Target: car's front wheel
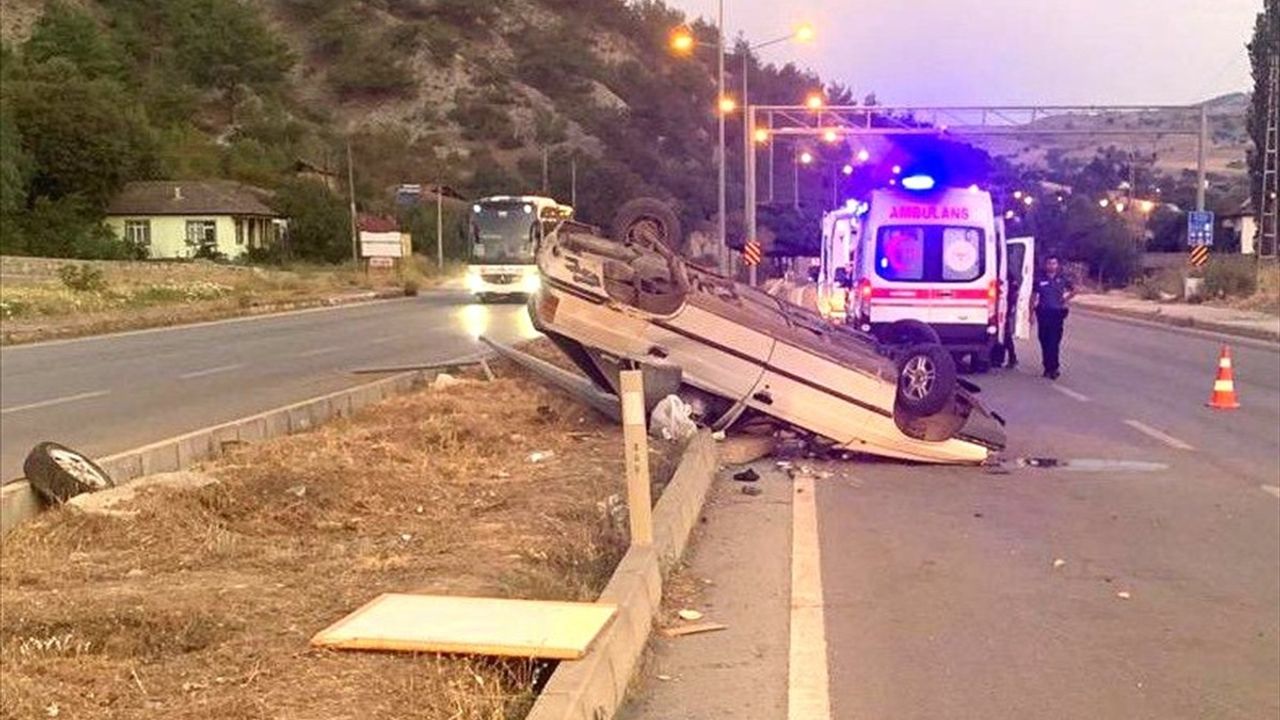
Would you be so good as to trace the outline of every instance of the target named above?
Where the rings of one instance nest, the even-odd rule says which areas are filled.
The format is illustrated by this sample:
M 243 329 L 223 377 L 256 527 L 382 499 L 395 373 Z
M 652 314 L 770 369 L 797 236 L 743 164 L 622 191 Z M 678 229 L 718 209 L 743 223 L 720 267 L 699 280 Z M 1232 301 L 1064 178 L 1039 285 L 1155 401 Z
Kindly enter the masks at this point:
M 921 344 L 910 347 L 902 353 L 899 368 L 897 400 L 902 408 L 915 415 L 926 416 L 939 412 L 947 405 L 954 393 L 957 380 L 956 365 L 949 351 L 937 344 Z

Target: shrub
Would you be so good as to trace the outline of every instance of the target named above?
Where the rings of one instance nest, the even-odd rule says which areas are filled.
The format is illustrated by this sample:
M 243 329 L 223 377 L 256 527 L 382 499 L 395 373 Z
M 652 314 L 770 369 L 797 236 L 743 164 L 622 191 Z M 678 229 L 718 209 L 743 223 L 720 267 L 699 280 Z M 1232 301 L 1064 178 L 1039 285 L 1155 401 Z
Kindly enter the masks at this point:
M 88 264 L 75 265 L 70 264 L 59 267 L 58 274 L 64 286 L 78 292 L 101 292 L 106 289 L 107 284 L 102 271 Z
M 1247 297 L 1253 295 L 1257 288 L 1257 271 L 1251 258 L 1237 258 L 1220 257 L 1212 259 L 1204 270 L 1205 293 L 1210 297 Z
M 405 296 L 411 297 L 419 295 L 419 283 L 415 280 L 410 279 L 405 281 L 403 287 Z

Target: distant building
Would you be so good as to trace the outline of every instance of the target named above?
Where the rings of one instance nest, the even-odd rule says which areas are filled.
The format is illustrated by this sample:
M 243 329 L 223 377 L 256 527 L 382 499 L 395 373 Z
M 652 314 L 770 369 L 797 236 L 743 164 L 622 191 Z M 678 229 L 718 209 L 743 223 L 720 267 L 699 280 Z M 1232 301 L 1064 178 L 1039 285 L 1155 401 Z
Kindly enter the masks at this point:
M 238 257 L 252 248 L 268 247 L 279 242 L 286 226 L 284 218 L 266 204 L 268 191 L 231 181 L 150 181 L 129 183 L 108 205 L 105 222 L 120 238 L 146 248 L 150 257 L 156 259 L 198 257 L 216 253 L 229 258 Z

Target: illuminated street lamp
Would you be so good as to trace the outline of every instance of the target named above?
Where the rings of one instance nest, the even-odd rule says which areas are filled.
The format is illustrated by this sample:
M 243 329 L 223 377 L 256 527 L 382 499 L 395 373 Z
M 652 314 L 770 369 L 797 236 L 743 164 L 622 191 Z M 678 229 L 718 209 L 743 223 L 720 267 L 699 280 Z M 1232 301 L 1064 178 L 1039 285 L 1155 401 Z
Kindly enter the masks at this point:
M 1034 198 L 1028 195 L 1023 198 L 1023 201 L 1026 206 L 1031 206 L 1034 202 Z
M 737 103 L 732 97 L 726 96 L 722 96 L 719 100 L 718 106 L 721 113 L 726 115 L 734 112 L 737 108 Z
M 757 143 L 767 143 L 770 139 L 770 131 L 764 128 L 759 128 L 755 130 L 754 137 Z
M 894 165 L 892 168 L 892 173 L 895 175 L 899 175 L 902 173 L 902 169 L 900 165 Z
M 809 42 L 813 40 L 815 35 L 814 28 L 808 24 L 803 24 L 797 28 L 794 34 L 794 38 L 799 42 Z
M 830 143 L 834 143 L 838 141 L 839 136 L 836 130 L 832 129 L 827 129 L 824 133 L 823 137 L 826 142 Z
M 669 47 L 675 54 L 682 55 L 688 55 L 692 53 L 697 44 L 691 30 L 686 26 L 681 26 L 674 29 L 671 33 L 669 40 Z
M 800 162 L 805 165 L 811 164 L 815 158 L 810 151 L 804 151 L 800 156 Z
M 859 163 L 865 163 L 869 160 L 870 156 L 869 152 L 864 148 L 858 151 L 857 155 L 857 159 Z
M 851 176 L 854 172 L 854 167 L 850 164 L 845 164 L 842 169 L 843 174 L 847 176 Z
M 1115 209 L 1117 213 L 1121 214 L 1125 211 L 1126 207 L 1125 203 L 1115 203 Z
M 1148 200 L 1144 200 L 1140 202 L 1139 207 L 1142 213 L 1147 214 L 1151 213 L 1154 209 L 1155 205 L 1152 201 Z
M 805 102 L 806 107 L 811 110 L 817 111 L 822 109 L 825 105 L 825 100 L 821 92 L 813 92 L 808 95 Z
M 1109 200 L 1105 198 L 1099 200 L 1099 206 L 1103 208 L 1105 208 L 1109 206 Z

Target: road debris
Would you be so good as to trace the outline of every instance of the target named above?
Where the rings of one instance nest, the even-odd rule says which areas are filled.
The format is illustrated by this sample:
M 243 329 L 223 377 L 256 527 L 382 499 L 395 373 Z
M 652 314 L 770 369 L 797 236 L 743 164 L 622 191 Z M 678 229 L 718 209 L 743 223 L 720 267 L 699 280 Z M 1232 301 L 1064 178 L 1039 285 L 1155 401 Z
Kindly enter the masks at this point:
M 662 628 L 659 632 L 666 637 L 679 637 L 696 634 L 725 630 L 728 626 L 723 624 L 710 622 L 666 628 Z
M 287 489 L 286 492 L 300 498 L 305 497 L 308 488 L 304 485 L 300 484 Z
M 737 473 L 732 476 L 735 481 L 742 482 L 753 483 L 759 481 L 760 476 L 753 468 L 748 468 Z
M 694 408 L 677 395 L 671 394 L 661 399 L 654 408 L 650 417 L 650 434 L 665 440 L 684 441 L 696 434 L 698 429 L 692 418 Z
M 1063 567 L 1067 564 L 1065 560 L 1060 558 L 1058 558 L 1053 561 L 1053 567 L 1056 569 Z
M 1131 594 L 1127 591 L 1117 591 L 1117 597 L 1124 600 L 1128 600 L 1131 599 Z
M 697 610 L 691 609 L 680 609 L 677 614 L 682 620 L 689 621 L 696 621 L 703 618 L 703 613 Z
M 746 485 L 742 487 L 742 494 L 750 496 L 758 496 L 763 494 L 763 489 L 756 485 Z
M 597 636 L 618 612 L 615 604 L 519 600 L 515 599 L 386 593 L 381 595 L 317 634 L 310 640 L 313 646 L 352 650 L 385 650 L 405 652 L 438 652 L 549 659 L 579 659 L 585 655 Z
M 447 373 L 439 373 L 431 383 L 432 390 L 443 390 L 467 383 L 467 380 L 457 378 Z
M 660 674 L 655 677 L 659 680 L 665 682 L 670 681 L 674 678 L 670 675 L 666 674 Z
M 527 457 L 528 462 L 536 464 L 552 459 L 555 455 L 554 451 L 548 450 L 546 451 L 537 451 L 530 453 Z
M 772 454 L 777 444 L 777 439 L 770 435 L 734 435 L 726 439 L 720 446 L 719 455 L 721 462 L 727 465 L 745 465 L 768 456 Z

